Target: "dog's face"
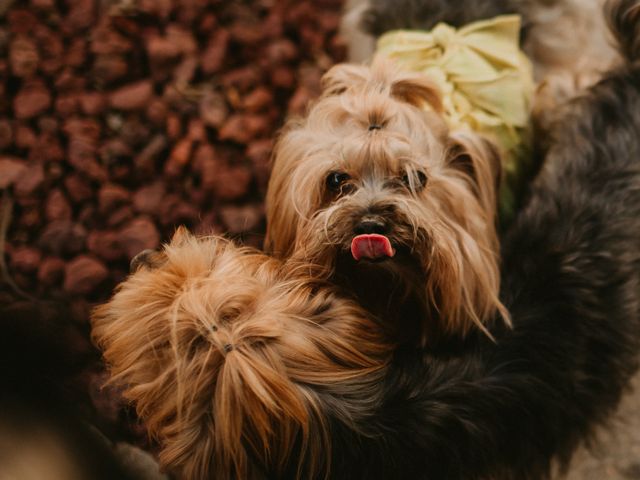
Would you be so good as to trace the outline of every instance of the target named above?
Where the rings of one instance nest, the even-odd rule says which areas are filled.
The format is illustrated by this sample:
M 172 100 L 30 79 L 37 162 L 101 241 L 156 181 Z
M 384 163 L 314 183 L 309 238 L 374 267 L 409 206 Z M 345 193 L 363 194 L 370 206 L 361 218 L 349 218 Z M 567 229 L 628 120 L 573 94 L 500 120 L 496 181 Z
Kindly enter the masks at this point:
M 497 259 L 498 241 L 495 227 L 496 191 L 501 163 L 495 150 L 488 142 L 472 134 L 451 134 L 441 116 L 440 98 L 433 86 L 422 78 L 399 73 L 389 64 L 376 63 L 371 68 L 341 64 L 325 74 L 323 95 L 303 120 L 290 122 L 274 151 L 274 165 L 267 198 L 268 229 L 265 249 L 279 257 L 296 256 L 325 267 L 330 274 L 352 287 L 359 297 L 376 297 L 377 301 L 364 303 L 383 304 L 385 295 L 403 301 L 411 296 L 425 307 L 424 314 L 447 332 L 466 333 L 473 324 L 479 326 L 503 309 L 498 299 L 499 277 Z

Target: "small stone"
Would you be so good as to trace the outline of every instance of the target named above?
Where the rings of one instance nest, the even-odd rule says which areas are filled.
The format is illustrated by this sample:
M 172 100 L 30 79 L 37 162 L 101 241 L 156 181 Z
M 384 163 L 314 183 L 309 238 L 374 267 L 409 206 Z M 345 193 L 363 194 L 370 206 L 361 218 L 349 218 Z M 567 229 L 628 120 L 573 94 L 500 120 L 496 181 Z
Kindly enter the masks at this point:
M 93 197 L 93 190 L 90 184 L 78 174 L 70 174 L 65 177 L 64 183 L 68 196 L 76 203 L 82 203 Z
M 79 224 L 69 221 L 55 221 L 48 224 L 41 233 L 38 244 L 43 250 L 59 255 L 66 253 L 72 254 L 81 251 L 84 247 L 87 233 L 84 227 Z
M 64 290 L 69 293 L 83 295 L 90 293 L 108 277 L 108 270 L 102 262 L 94 258 L 87 255 L 79 255 L 66 265 L 65 271 Z
M 97 115 L 103 112 L 106 106 L 106 100 L 104 95 L 98 92 L 87 92 L 80 96 L 79 100 L 80 104 L 82 110 L 85 114 L 90 116 Z
M 211 90 L 207 90 L 201 100 L 199 105 L 200 115 L 205 124 L 211 127 L 220 128 L 225 121 L 228 115 L 228 108 L 222 95 Z
M 230 36 L 229 32 L 224 29 L 220 29 L 212 36 L 206 48 L 201 56 L 201 65 L 202 71 L 206 74 L 211 74 L 217 72 L 223 66 L 229 42 Z
M 290 89 L 294 86 L 296 81 L 294 73 L 291 69 L 287 67 L 281 66 L 274 69 L 271 74 L 271 81 L 274 86 L 279 88 L 286 89 Z
M 165 196 L 166 192 L 164 183 L 160 181 L 157 181 L 152 184 L 142 187 L 133 195 L 133 206 L 138 212 L 152 214 L 158 212 Z
M 190 139 L 186 138 L 178 142 L 171 152 L 164 169 L 165 174 L 172 177 L 180 174 L 184 167 L 188 162 L 191 154 L 192 142 Z
M 271 91 L 263 86 L 260 86 L 252 92 L 247 96 L 245 98 L 243 102 L 243 107 L 247 110 L 251 112 L 257 112 L 262 110 L 267 107 L 272 105 L 274 100 Z
M 59 284 L 62 280 L 64 276 L 65 263 L 60 257 L 46 257 L 41 263 L 38 269 L 38 273 L 37 275 L 38 281 L 46 286 L 53 286 Z
M 45 205 L 45 212 L 46 218 L 50 221 L 59 221 L 70 220 L 72 213 L 71 206 L 61 190 L 57 189 L 53 189 L 48 196 Z
M 155 249 L 159 247 L 160 241 L 160 235 L 154 223 L 148 217 L 140 217 L 131 221 L 123 228 L 118 233 L 121 245 L 128 258 L 130 259 L 140 252 L 146 249 Z
M 31 77 L 37 71 L 40 58 L 37 46 L 33 40 L 27 37 L 21 36 L 17 36 L 11 43 L 9 47 L 9 58 L 12 74 L 17 77 L 24 78 Z
M 123 251 L 120 242 L 120 238 L 117 232 L 111 231 L 100 231 L 94 230 L 89 235 L 87 239 L 87 247 L 90 252 L 107 261 L 115 261 L 119 259 L 123 256 Z
M 42 82 L 38 81 L 34 81 L 26 84 L 21 88 L 14 98 L 13 107 L 16 118 L 21 119 L 29 119 L 42 113 L 50 107 L 51 103 L 51 96 L 49 92 Z
M 34 248 L 27 246 L 20 246 L 12 249 L 10 257 L 11 261 L 10 263 L 12 268 L 23 273 L 33 273 L 38 269 L 42 256 L 40 251 Z
M 153 87 L 150 81 L 144 81 L 124 86 L 114 92 L 110 96 L 110 103 L 111 107 L 122 110 L 138 110 L 146 107 L 153 94 Z
M 0 189 L 6 188 L 14 184 L 26 172 L 27 168 L 26 164 L 22 161 L 16 158 L 10 157 L 0 157 Z
M 129 191 L 120 185 L 112 184 L 106 184 L 101 187 L 98 194 L 98 202 L 99 208 L 102 213 L 107 213 L 122 205 L 130 202 L 131 196 Z
M 37 162 L 33 162 L 28 165 L 24 174 L 19 178 L 15 184 L 15 192 L 20 196 L 24 196 L 31 195 L 41 187 L 45 179 L 45 172 L 42 163 Z
M 15 132 L 15 145 L 19 148 L 23 149 L 27 149 L 31 148 L 36 141 L 36 136 L 34 132 L 31 128 L 26 125 L 17 125 Z
M 248 168 L 240 166 L 236 167 L 229 167 L 220 170 L 216 176 L 216 183 L 215 192 L 217 197 L 221 200 L 236 200 L 247 194 L 252 177 L 251 172 Z
M 255 205 L 237 206 L 225 206 L 220 208 L 219 215 L 230 233 L 235 234 L 252 231 L 257 229 L 264 218 L 264 213 L 260 205 Z

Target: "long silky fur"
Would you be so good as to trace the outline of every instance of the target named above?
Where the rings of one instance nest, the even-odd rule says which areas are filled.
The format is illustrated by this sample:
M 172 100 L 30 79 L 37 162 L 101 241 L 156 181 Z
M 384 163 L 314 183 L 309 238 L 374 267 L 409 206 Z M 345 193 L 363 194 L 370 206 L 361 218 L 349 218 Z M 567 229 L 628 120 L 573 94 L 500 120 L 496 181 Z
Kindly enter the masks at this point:
M 608 19 L 627 59 L 626 65 L 608 73 L 603 80 L 568 105 L 555 126 L 550 150 L 527 203 L 502 241 L 502 299 L 512 316 L 513 330 L 494 328 L 495 345 L 481 336 L 445 353 L 406 349 L 397 351 L 384 379 L 384 397 L 366 423 L 367 435 L 332 421 L 333 455 L 332 478 L 515 479 L 547 479 L 555 470 L 555 465 L 566 468 L 576 447 L 591 437 L 596 427 L 605 424 L 638 367 L 640 340 L 640 54 L 640 2 L 636 0 L 614 0 L 607 3 Z
M 298 464 L 297 476 L 314 476 L 318 470 L 329 471 L 330 441 L 319 396 L 324 390 L 342 395 L 364 394 L 381 379 L 379 374 L 390 351 L 377 332 L 378 328 L 357 305 L 338 297 L 332 289 L 308 279 L 308 269 L 303 265 L 285 265 L 254 250 L 240 248 L 218 237 L 198 240 L 182 229 L 165 248 L 162 264 L 152 270 L 143 267 L 122 284 L 111 301 L 93 312 L 93 335 L 112 371 L 111 382 L 126 387 L 125 395 L 133 402 L 151 434 L 161 443 L 160 462 L 180 478 L 260 478 L 268 471 L 278 473 L 288 461 Z M 332 409 L 344 422 L 358 417 L 353 403 Z

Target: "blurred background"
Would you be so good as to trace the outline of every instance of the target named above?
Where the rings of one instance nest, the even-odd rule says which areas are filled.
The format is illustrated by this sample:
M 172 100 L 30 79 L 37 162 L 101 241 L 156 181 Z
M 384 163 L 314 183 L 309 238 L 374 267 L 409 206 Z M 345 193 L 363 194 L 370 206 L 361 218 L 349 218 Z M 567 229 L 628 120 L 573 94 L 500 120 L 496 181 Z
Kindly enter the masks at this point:
M 56 372 L 73 402 L 106 436 L 149 447 L 147 436 L 115 390 L 101 387 L 106 379 L 98 354 L 90 344 L 88 320 L 91 306 L 108 298 L 116 284 L 127 275 L 130 258 L 145 248 L 157 248 L 182 224 L 199 233 L 225 233 L 249 245 L 261 247 L 264 229 L 263 199 L 269 175 L 269 158 L 274 137 L 287 115 L 303 112 L 309 99 L 319 92 L 321 73 L 346 55 L 337 33 L 342 0 L 0 0 L 0 254 L 0 304 L 3 314 L 0 336 L 11 322 L 31 338 L 10 361 L 16 369 L 29 360 L 36 369 L 65 355 L 65 371 Z M 52 341 L 58 350 L 48 352 Z

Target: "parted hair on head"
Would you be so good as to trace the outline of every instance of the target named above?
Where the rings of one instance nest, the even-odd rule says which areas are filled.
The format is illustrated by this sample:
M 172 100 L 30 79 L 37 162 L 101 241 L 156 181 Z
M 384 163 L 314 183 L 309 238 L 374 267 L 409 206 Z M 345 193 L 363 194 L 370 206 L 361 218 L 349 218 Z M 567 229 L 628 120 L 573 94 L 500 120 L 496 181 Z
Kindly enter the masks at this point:
M 150 433 L 161 443 L 160 463 L 183 478 L 226 478 L 230 471 L 239 478 L 259 476 L 254 465 L 267 466 L 275 473 L 295 454 L 307 470 L 299 475 L 311 475 L 315 469 L 329 467 L 323 461 L 330 450 L 322 408 L 328 408 L 315 392 L 345 389 L 343 382 L 360 389 L 378 381 L 389 352 L 374 323 L 355 303 L 339 297 L 333 289 L 299 274 L 309 270 L 302 265 L 284 264 L 252 249 L 235 247 L 230 241 L 215 237 L 197 239 L 181 229 L 162 253 L 154 268 L 142 267 L 121 284 L 112 300 L 96 309 L 93 315 L 93 335 L 112 371 L 111 382 L 125 387 L 125 396 L 134 402 Z M 358 415 L 345 404 L 338 407 L 345 419 Z
M 379 271 L 393 271 L 394 281 L 399 279 L 425 306 L 425 321 L 435 323 L 447 333 L 465 334 L 474 326 L 483 330 L 486 323 L 497 316 L 509 319 L 498 298 L 499 285 L 498 244 L 496 229 L 497 192 L 501 165 L 498 151 L 489 141 L 471 131 L 451 131 L 442 115 L 442 105 L 438 89 L 426 77 L 404 72 L 388 61 L 375 61 L 371 67 L 345 64 L 334 67 L 323 77 L 324 92 L 303 119 L 292 120 L 284 129 L 273 153 L 273 169 L 267 196 L 267 223 L 266 250 L 279 258 L 296 258 L 325 267 L 327 276 L 332 276 L 343 258 L 349 259 L 358 232 L 382 234 L 385 252 L 395 257 L 378 263 Z M 371 231 L 360 227 L 364 219 L 379 227 Z M 352 262 L 353 269 L 363 268 L 364 261 Z

